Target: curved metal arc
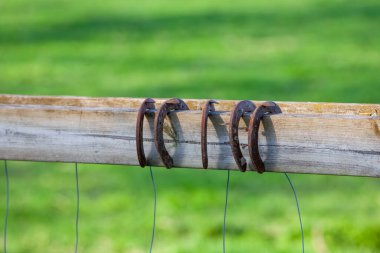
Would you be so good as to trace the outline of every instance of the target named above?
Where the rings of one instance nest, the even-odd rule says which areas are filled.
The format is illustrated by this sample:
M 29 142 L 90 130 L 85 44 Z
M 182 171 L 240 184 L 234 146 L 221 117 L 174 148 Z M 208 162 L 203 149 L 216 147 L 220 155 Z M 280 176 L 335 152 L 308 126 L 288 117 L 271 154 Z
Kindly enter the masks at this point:
M 214 112 L 215 110 L 214 104 L 216 103 L 217 104 L 218 102 L 214 100 L 209 100 L 203 105 L 202 109 L 202 113 L 201 130 L 201 144 L 202 162 L 203 168 L 206 169 L 208 168 L 208 163 L 207 144 L 207 126 L 209 114 L 210 112 Z
M 252 112 L 255 110 L 255 106 L 251 101 L 245 100 L 238 103 L 231 112 L 229 127 L 229 138 L 233 156 L 238 167 L 241 172 L 245 172 L 247 167 L 247 163 L 241 151 L 238 132 L 239 124 L 240 120 L 246 112 Z
M 155 109 L 155 100 L 151 99 L 152 98 L 148 98 L 143 101 L 138 111 L 136 123 L 136 149 L 139 163 L 141 167 L 145 167 L 147 164 L 143 144 L 143 127 L 144 117 L 146 113 L 147 110 L 150 110 Z
M 280 113 L 281 111 L 275 102 L 267 101 L 258 106 L 252 114 L 250 119 L 248 131 L 248 146 L 250 157 L 258 173 L 262 173 L 265 172 L 265 165 L 260 155 L 259 150 L 258 143 L 259 127 L 261 121 L 265 115 L 270 114 Z
M 175 98 L 166 101 L 161 105 L 157 112 L 155 116 L 154 127 L 155 144 L 158 152 L 162 161 L 167 168 L 173 167 L 173 160 L 167 151 L 164 144 L 163 131 L 163 126 L 166 115 L 172 111 L 185 110 L 189 110 L 189 108 L 183 100 Z

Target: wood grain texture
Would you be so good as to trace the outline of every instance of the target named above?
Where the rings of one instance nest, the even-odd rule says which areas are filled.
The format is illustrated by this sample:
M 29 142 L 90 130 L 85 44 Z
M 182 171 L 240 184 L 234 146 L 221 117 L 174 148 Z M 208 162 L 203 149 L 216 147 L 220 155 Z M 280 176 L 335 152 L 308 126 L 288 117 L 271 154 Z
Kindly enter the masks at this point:
M 0 95 L 0 159 L 42 161 L 97 163 L 138 165 L 135 138 L 136 111 L 143 99 L 113 98 L 43 97 Z M 268 171 L 365 176 L 380 177 L 380 105 L 358 104 L 342 104 L 277 102 L 284 113 L 265 117 L 260 127 L 259 148 Z M 185 100 L 192 111 L 172 112 L 165 121 L 164 136 L 167 149 L 173 158 L 175 167 L 202 168 L 200 141 L 201 129 L 201 108 L 205 100 Z M 218 112 L 212 113 L 208 122 L 208 145 L 209 169 L 238 169 L 232 156 L 228 138 L 229 110 L 239 101 L 220 101 L 215 107 Z M 152 135 L 154 114 L 152 112 L 144 121 L 144 146 L 148 163 L 155 166 L 163 166 L 156 152 Z M 240 142 L 242 151 L 248 162 L 248 170 L 254 170 L 247 151 L 248 140 L 246 125 L 249 119 L 248 113 L 240 123 Z M 155 99 L 159 104 L 165 99 Z
M 0 94 L 0 104 L 37 105 L 62 106 L 114 108 L 123 108 L 138 109 L 145 98 L 99 98 L 59 96 L 60 97 L 44 96 L 7 95 L 5 94 Z M 330 103 L 308 102 L 277 102 L 283 113 L 300 114 L 324 114 L 347 115 L 370 116 L 380 116 L 380 104 L 366 104 L 344 103 Z M 214 105 L 217 111 L 230 111 L 233 106 L 237 104 L 240 100 L 218 100 L 219 104 Z M 188 105 L 191 110 L 201 110 L 202 106 L 208 100 L 204 99 L 183 99 Z M 158 99 L 155 99 L 158 106 L 168 99 L 166 98 L 162 98 Z M 255 103 L 259 103 L 263 101 L 251 101 Z

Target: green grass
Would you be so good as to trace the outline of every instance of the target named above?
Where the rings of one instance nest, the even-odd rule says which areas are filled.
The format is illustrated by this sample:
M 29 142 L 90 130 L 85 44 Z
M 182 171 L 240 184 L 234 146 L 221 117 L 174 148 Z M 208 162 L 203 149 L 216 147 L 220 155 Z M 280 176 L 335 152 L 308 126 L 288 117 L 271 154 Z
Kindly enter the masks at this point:
M 148 1 L 80 1 L 15 0 L 0 2 L 0 93 L 44 95 L 62 95 L 241 99 L 380 103 L 380 3 L 376 0 L 353 2 L 337 0 L 305 1 L 288 0 L 282 1 L 191 1 L 185 2 L 164 0 Z M 79 165 L 81 199 L 79 252 L 148 252 L 152 218 L 152 192 L 148 170 L 134 167 L 97 165 Z M 377 179 L 327 176 L 292 175 L 300 200 L 305 229 L 307 252 L 367 253 L 380 251 L 380 183 Z M 71 252 L 74 247 L 75 223 L 75 188 L 74 166 L 69 164 L 10 162 L 10 189 L 9 252 Z M 223 214 L 226 173 L 222 171 L 167 170 L 154 168 L 158 190 L 157 229 L 154 252 L 221 252 Z M 296 209 L 291 191 L 283 174 L 232 173 L 227 221 L 227 252 L 300 252 L 300 238 Z M 0 175 L 0 203 L 4 203 L 4 174 Z M 0 205 L 0 217 L 4 212 L 4 205 Z

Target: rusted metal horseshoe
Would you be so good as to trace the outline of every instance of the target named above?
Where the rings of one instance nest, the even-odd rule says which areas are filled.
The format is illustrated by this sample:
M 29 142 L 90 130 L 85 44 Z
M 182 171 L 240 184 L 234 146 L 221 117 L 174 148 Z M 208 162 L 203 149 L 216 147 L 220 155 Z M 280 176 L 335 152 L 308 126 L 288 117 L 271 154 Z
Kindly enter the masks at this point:
M 150 98 L 148 98 L 143 101 L 138 111 L 136 125 L 136 147 L 138 160 L 141 167 L 145 167 L 147 164 L 143 144 L 143 127 L 144 117 L 146 113 L 146 111 L 151 109 L 155 109 L 154 100 Z
M 170 111 L 179 110 L 189 110 L 188 106 L 187 106 L 183 100 L 175 98 L 168 100 L 164 102 L 158 110 L 155 117 L 154 126 L 154 130 L 155 142 L 156 148 L 160 156 L 162 161 L 166 167 L 167 168 L 171 168 L 173 165 L 173 160 L 170 156 L 166 149 L 164 144 L 163 131 L 164 126 L 163 126 L 165 118 Z
M 240 120 L 246 112 L 253 112 L 255 108 L 255 106 L 251 101 L 245 100 L 238 103 L 231 112 L 229 128 L 229 138 L 233 156 L 237 165 L 238 165 L 239 169 L 242 173 L 246 171 L 247 164 L 246 160 L 243 156 L 240 147 L 240 145 L 238 133 L 239 122 Z
M 280 108 L 273 102 L 267 101 L 258 106 L 252 114 L 249 125 L 248 140 L 248 145 L 250 157 L 252 162 L 255 166 L 258 173 L 262 173 L 265 172 L 265 166 L 262 160 L 259 152 L 258 141 L 258 137 L 260 122 L 264 116 L 264 115 L 268 114 L 279 113 L 281 112 Z
M 206 169 L 208 168 L 208 163 L 207 144 L 207 124 L 209 113 L 215 111 L 214 104 L 219 102 L 213 100 L 209 100 L 203 105 L 202 109 L 202 113 L 201 132 L 201 146 L 202 160 L 203 168 Z

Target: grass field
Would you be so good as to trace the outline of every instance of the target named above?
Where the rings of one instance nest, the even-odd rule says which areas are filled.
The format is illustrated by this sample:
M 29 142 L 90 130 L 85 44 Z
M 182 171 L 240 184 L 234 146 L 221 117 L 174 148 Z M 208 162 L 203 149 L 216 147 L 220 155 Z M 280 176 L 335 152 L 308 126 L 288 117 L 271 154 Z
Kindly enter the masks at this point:
M 286 1 L 203 1 L 197 0 L 185 2 L 164 0 L 148 1 L 123 1 L 13 0 L 0 2 L 0 93 L 47 95 L 210 98 L 221 99 L 244 99 L 376 103 L 380 103 L 380 2 L 368 0 L 356 2 L 338 0 Z M 79 174 L 81 196 L 79 252 L 148 252 L 152 219 L 153 195 L 148 170 L 134 167 L 99 165 L 80 165 Z M 303 216 L 306 240 L 306 253 L 361 253 L 380 252 L 380 184 L 379 179 L 304 175 L 291 175 L 298 192 Z M 10 162 L 10 212 L 8 242 L 9 252 L 72 252 L 74 248 L 75 224 L 75 184 L 74 165 L 24 162 Z M 220 171 L 167 170 L 154 168 L 158 193 L 157 226 L 154 252 L 222 252 L 222 230 L 226 172 Z M 291 190 L 283 174 L 235 173 L 231 174 L 230 197 L 227 219 L 227 252 L 301 252 L 297 212 Z M 2 172 L 0 178 L 0 203 L 5 203 L 5 180 Z M 0 216 L 4 215 L 5 207 L 0 204 Z

